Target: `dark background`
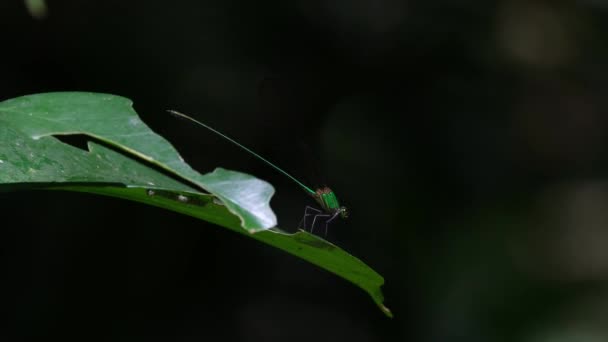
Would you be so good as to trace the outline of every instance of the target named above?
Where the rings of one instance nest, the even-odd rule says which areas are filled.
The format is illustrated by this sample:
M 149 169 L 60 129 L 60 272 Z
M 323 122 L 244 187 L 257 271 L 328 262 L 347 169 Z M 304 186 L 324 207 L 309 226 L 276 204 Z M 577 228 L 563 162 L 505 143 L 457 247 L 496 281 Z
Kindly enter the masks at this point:
M 165 114 L 169 108 L 186 112 L 230 135 L 310 184 L 329 184 L 352 213 L 350 220 L 332 226 L 329 239 L 363 260 L 385 277 L 384 294 L 396 318 L 386 319 L 364 292 L 343 280 L 294 257 L 224 229 L 178 214 L 121 200 L 73 193 L 20 192 L 0 194 L 1 306 L 7 317 L 1 324 L 1 337 L 8 341 L 57 337 L 93 341 L 183 341 L 216 340 L 269 341 L 550 341 L 608 341 L 608 155 L 607 146 L 608 6 L 600 1 L 400 1 L 396 0 L 328 1 L 79 1 L 50 1 L 46 18 L 32 18 L 21 1 L 0 1 L 0 99 L 48 91 L 75 90 L 116 93 L 132 99 L 140 116 L 157 132 L 172 141 L 190 164 L 203 173 L 220 166 L 251 173 L 272 183 L 278 191 L 272 202 L 282 228 L 293 231 L 310 199 L 294 183 L 220 138 Z

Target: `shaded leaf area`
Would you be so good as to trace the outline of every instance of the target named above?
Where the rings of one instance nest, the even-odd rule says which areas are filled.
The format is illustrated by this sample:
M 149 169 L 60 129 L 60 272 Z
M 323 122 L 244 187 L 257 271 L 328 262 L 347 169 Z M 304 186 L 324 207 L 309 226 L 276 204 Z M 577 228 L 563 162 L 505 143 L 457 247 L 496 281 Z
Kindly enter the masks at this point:
M 314 235 L 301 231 L 292 235 L 274 227 L 276 220 L 268 204 L 274 191 L 270 184 L 245 174 L 220 168 L 203 176 L 189 167 L 170 144 L 147 127 L 132 109 L 130 100 L 112 95 L 87 93 L 49 93 L 18 98 L 0 103 L 0 190 L 31 189 L 62 190 L 85 192 L 121 198 L 156 206 L 188 215 L 217 224 L 297 256 L 348 280 L 366 291 L 386 315 L 392 315 L 384 305 L 380 288 L 384 281 L 382 277 L 362 262 L 338 247 Z M 64 143 L 52 136 L 60 134 L 85 134 L 97 140 L 88 142 L 88 151 Z M 210 194 L 200 192 L 206 189 Z
M 201 219 L 219 225 L 246 236 L 280 249 L 314 264 L 347 280 L 358 286 L 368 293 L 379 307 L 387 316 L 392 317 L 390 310 L 383 305 L 383 295 L 380 288 L 384 283 L 384 278 L 360 260 L 333 244 L 317 236 L 301 230 L 292 234 L 275 227 L 255 234 L 249 234 L 240 227 L 238 218 L 230 214 L 224 205 L 216 201 L 212 195 L 182 191 L 133 187 L 99 186 L 73 185 L 58 186 L 45 186 L 44 189 L 66 190 L 93 193 L 126 199 L 160 207 Z

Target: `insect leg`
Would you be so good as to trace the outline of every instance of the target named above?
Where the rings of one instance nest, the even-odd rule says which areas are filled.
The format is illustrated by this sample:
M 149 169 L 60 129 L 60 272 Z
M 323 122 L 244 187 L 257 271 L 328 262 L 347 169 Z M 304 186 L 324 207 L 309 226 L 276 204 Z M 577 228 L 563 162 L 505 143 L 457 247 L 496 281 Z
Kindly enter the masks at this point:
M 312 234 L 313 232 L 316 220 L 319 217 L 330 217 L 331 215 L 320 213 L 322 214 L 318 214 L 314 216 L 313 221 L 311 228 L 311 229 L 310 233 Z
M 327 236 L 328 226 L 328 224 L 336 218 L 340 213 L 340 211 L 336 211 L 325 223 L 325 236 Z
M 298 226 L 299 229 L 303 222 L 303 227 L 305 231 L 306 229 L 306 218 L 307 216 L 311 216 L 312 214 L 308 213 L 311 211 L 317 213 L 322 213 L 322 211 L 310 206 L 306 206 L 305 209 L 304 215 Z

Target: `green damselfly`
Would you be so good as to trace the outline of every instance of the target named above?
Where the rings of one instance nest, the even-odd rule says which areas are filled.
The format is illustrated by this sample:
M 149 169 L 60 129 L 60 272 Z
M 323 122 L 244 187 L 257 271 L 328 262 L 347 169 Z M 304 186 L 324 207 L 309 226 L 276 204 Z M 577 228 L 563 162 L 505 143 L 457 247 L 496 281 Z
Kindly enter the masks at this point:
M 322 209 L 322 210 L 309 206 L 305 207 L 304 216 L 299 226 L 303 224 L 304 229 L 306 229 L 306 222 L 308 217 L 312 217 L 312 223 L 310 227 L 311 234 L 313 232 L 317 219 L 321 220 L 325 219 L 325 235 L 327 235 L 328 224 L 338 217 L 345 219 L 350 215 L 347 207 L 341 206 L 334 192 L 327 186 L 320 187 L 315 190 L 307 186 L 291 175 L 255 152 L 226 135 L 211 127 L 185 114 L 172 110 L 168 110 L 169 113 L 178 117 L 189 121 L 205 128 L 227 140 L 259 159 L 293 181 L 303 189 L 307 193 L 315 199 Z

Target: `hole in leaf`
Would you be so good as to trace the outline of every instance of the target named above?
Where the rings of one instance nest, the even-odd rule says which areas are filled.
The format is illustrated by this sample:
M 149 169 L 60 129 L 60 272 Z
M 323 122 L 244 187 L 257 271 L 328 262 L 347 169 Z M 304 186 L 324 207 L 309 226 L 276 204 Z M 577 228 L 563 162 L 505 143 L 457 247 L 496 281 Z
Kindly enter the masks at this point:
M 174 174 L 148 161 L 128 153 L 117 147 L 108 143 L 84 134 L 73 134 L 69 135 L 52 135 L 60 141 L 71 146 L 81 149 L 89 153 L 88 142 L 93 142 L 125 157 L 133 160 L 169 177 L 176 181 L 190 185 L 202 192 L 197 185 Z
M 73 135 L 52 135 L 56 138 L 62 142 L 85 151 L 89 152 L 87 142 L 94 139 L 82 134 L 75 134 Z

